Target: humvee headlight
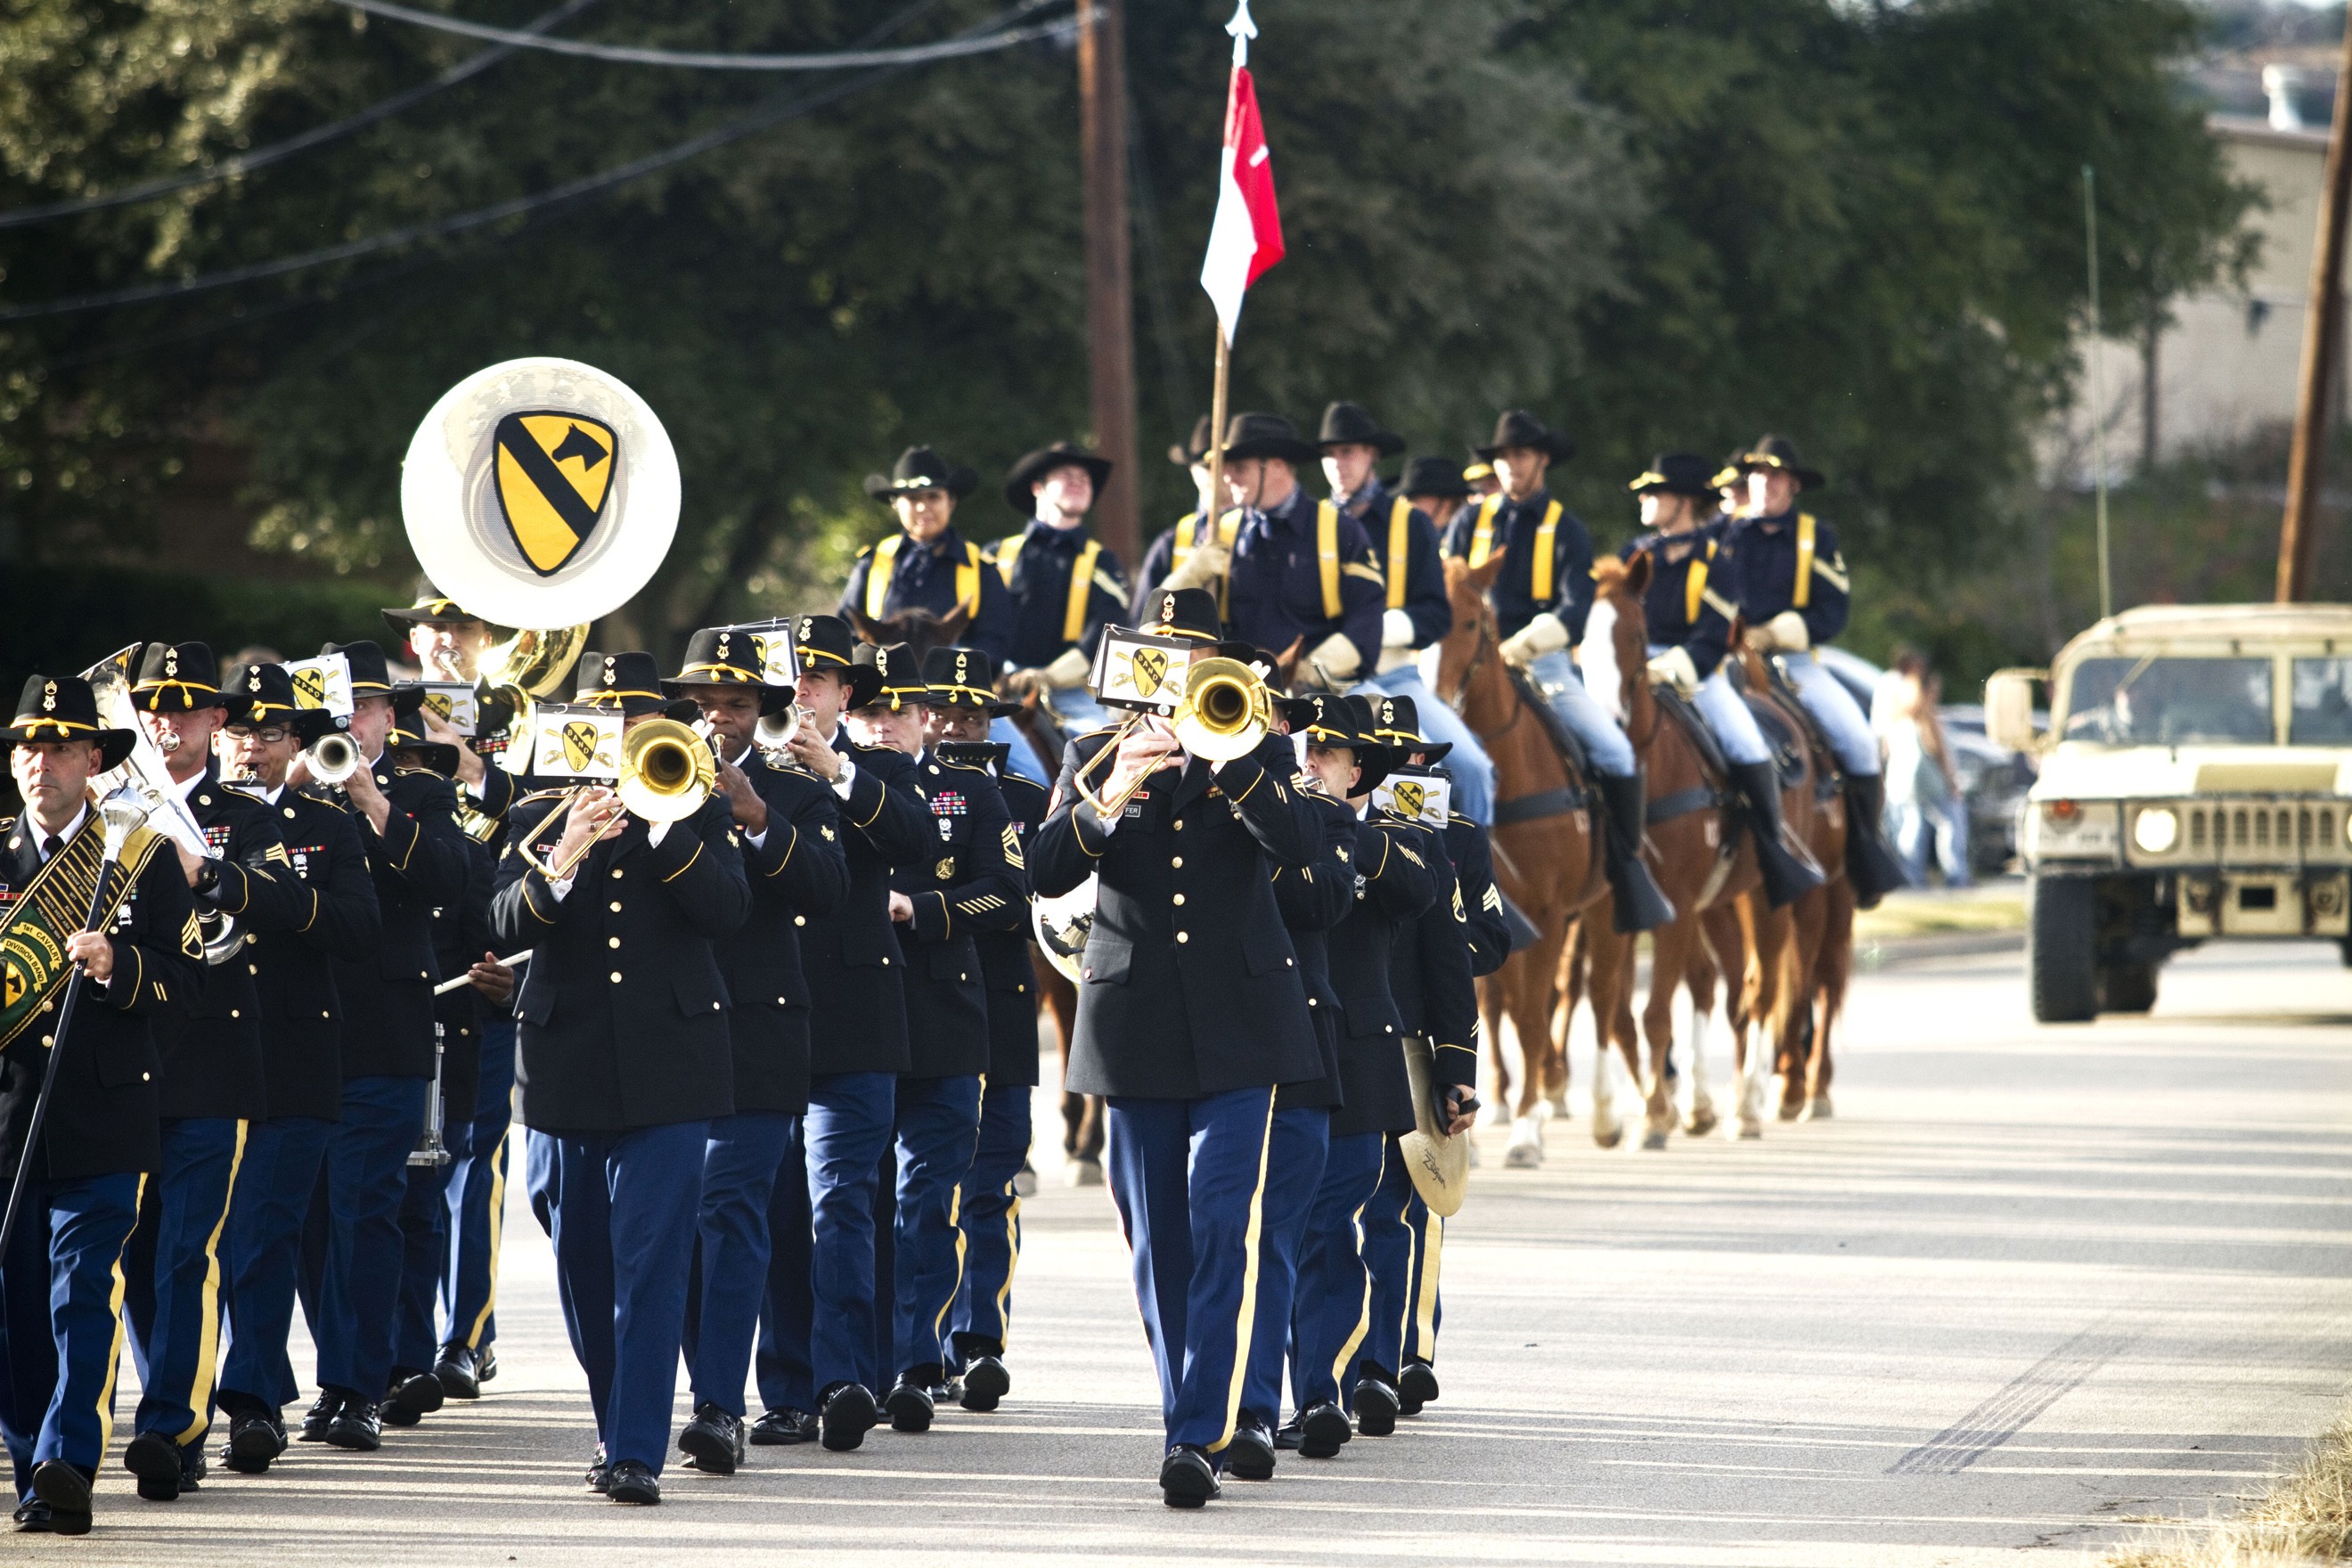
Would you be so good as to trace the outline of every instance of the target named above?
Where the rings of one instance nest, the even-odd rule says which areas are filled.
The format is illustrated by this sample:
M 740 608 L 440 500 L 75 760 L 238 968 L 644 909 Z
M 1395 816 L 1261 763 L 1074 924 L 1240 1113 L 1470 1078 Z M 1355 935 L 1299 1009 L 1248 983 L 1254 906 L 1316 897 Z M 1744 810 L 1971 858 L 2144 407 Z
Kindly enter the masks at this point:
M 2133 828 L 2134 842 L 2142 851 L 2153 855 L 2168 853 L 2179 840 L 2179 822 L 2178 815 L 2173 809 L 2164 806 L 2142 807 L 2136 815 Z

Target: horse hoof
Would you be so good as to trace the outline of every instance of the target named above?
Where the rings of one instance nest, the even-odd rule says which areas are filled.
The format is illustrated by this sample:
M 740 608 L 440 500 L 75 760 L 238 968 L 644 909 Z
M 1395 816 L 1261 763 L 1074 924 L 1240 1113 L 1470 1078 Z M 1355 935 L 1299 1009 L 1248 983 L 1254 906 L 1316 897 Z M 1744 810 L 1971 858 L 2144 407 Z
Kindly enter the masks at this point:
M 1466 1163 L 1468 1169 L 1482 1169 L 1483 1160 L 1478 1143 L 1473 1139 L 1466 1145 Z
M 1596 1124 L 1591 1131 L 1597 1146 L 1602 1149 L 1615 1149 L 1622 1142 L 1624 1134 L 1622 1125 L 1605 1125 Z
M 1759 1119 L 1744 1115 L 1738 1119 L 1736 1134 L 1738 1140 L 1760 1140 L 1763 1135 L 1762 1124 Z
M 1077 1159 L 1070 1162 L 1066 1169 L 1066 1184 L 1072 1187 L 1095 1187 L 1104 1185 L 1104 1173 L 1099 1161 Z
M 1515 1120 L 1510 1140 L 1505 1152 L 1504 1165 L 1507 1169 L 1533 1169 L 1540 1166 L 1543 1157 L 1540 1118 L 1530 1116 Z
M 1692 1136 L 1705 1136 L 1714 1131 L 1719 1123 L 1719 1119 L 1711 1106 L 1695 1108 L 1686 1120 L 1685 1125 L 1685 1133 Z
M 1555 1116 L 1564 1118 L 1569 1114 L 1569 1105 L 1567 1089 L 1563 1086 L 1558 1089 L 1547 1092 L 1542 1100 L 1543 1112 L 1548 1118 Z
M 1664 1131 L 1652 1130 L 1645 1132 L 1641 1147 L 1644 1152 L 1657 1152 L 1665 1150 L 1668 1145 L 1668 1135 Z
M 1834 1111 L 1830 1096 L 1825 1092 L 1814 1096 L 1807 1102 L 1803 1114 L 1803 1121 L 1822 1121 L 1833 1119 Z
M 1804 1109 L 1802 1101 L 1784 1101 L 1778 1107 L 1778 1117 L 1780 1121 L 1794 1122 L 1801 1118 Z

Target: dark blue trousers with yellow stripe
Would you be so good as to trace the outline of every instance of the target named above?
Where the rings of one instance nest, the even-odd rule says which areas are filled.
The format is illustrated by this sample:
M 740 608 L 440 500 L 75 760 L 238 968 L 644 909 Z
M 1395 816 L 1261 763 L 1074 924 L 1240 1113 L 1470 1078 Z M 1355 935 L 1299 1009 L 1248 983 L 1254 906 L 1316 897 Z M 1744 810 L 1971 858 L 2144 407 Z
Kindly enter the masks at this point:
M 113 1387 L 119 1357 L 122 1250 L 135 1223 L 144 1178 L 135 1173 L 60 1180 L 32 1178 L 5 1257 L 0 1257 L 0 1431 L 12 1462 L 16 1497 L 29 1499 L 32 1472 L 39 1463 L 59 1458 L 93 1476 L 110 1437 Z
M 442 1290 L 446 1342 L 479 1351 L 495 1342 L 496 1282 L 510 1155 L 509 1149 L 516 1026 L 512 1017 L 489 1017 L 481 1025 L 479 1085 L 473 1117 L 463 1129 L 445 1131 L 453 1158 L 448 1179 L 449 1250 Z
M 202 1439 L 210 1425 L 221 1338 L 221 1294 L 226 1227 L 247 1142 L 247 1122 L 229 1118 L 167 1119 L 162 1125 L 162 1169 L 145 1186 L 139 1221 L 126 1249 L 124 1269 L 131 1346 L 143 1392 L 132 1421 L 134 1433 L 155 1433 L 181 1447 Z
M 218 1382 L 225 1403 L 261 1405 L 275 1412 L 300 1396 L 287 1349 L 298 1289 L 304 1227 L 333 1123 L 320 1118 L 289 1117 L 249 1122 L 225 1243 L 229 1284 L 231 1341 Z
M 1323 1178 L 1311 1208 L 1301 1250 L 1293 1321 L 1291 1378 L 1295 1400 L 1301 1409 L 1321 1403 L 1343 1404 L 1353 1385 L 1356 1367 L 1370 1326 L 1371 1287 L 1362 1253 L 1362 1216 L 1382 1180 L 1386 1134 L 1372 1132 L 1331 1137 Z
M 1013 1184 L 1029 1153 L 1033 1133 L 1033 1089 L 1024 1083 L 983 1088 L 977 1148 L 964 1191 L 961 1215 L 965 1248 L 963 1279 L 952 1320 L 950 1363 L 958 1368 L 979 1355 L 1003 1355 L 1009 1329 L 1011 1289 L 1020 1253 L 1020 1201 Z
M 1135 1290 L 1161 1384 L 1167 1443 L 1193 1445 L 1219 1456 L 1230 1442 L 1240 1405 L 1255 1327 L 1264 1196 L 1273 1119 L 1273 1089 L 1253 1087 L 1188 1101 L 1112 1097 L 1108 1101 L 1106 1176 L 1131 1250 Z
M 404 1372 L 424 1373 L 433 1368 L 443 1337 L 436 1332 L 436 1310 L 440 1303 L 450 1246 L 449 1191 L 455 1169 L 455 1160 L 446 1165 L 409 1165 L 399 1220 L 402 1231 L 404 1259 L 394 1324 L 392 1365 Z M 443 1127 L 444 1141 L 451 1150 L 465 1145 L 470 1128 L 461 1123 Z M 447 1338 L 458 1339 L 454 1325 Z
M 1298 1258 L 1313 1201 L 1318 1191 L 1329 1148 L 1331 1110 L 1324 1107 L 1280 1109 L 1275 1114 L 1263 1207 L 1258 1296 L 1243 1407 L 1270 1432 L 1281 1424 L 1283 1379 L 1296 1292 Z
M 894 1364 L 887 1372 L 930 1371 L 945 1366 L 948 1321 L 962 1282 L 964 1239 L 960 1227 L 961 1201 L 971 1170 L 981 1121 L 982 1081 L 978 1075 L 900 1079 L 894 1101 L 895 1198 L 892 1228 L 891 1283 Z
M 1412 1307 L 1423 1224 L 1439 1224 L 1418 1198 L 1394 1134 L 1389 1134 L 1380 1182 L 1362 1215 L 1362 1258 L 1370 1279 L 1370 1320 L 1357 1364 L 1378 1366 L 1392 1381 L 1401 1371 Z M 1342 1381 L 1352 1393 L 1352 1376 Z

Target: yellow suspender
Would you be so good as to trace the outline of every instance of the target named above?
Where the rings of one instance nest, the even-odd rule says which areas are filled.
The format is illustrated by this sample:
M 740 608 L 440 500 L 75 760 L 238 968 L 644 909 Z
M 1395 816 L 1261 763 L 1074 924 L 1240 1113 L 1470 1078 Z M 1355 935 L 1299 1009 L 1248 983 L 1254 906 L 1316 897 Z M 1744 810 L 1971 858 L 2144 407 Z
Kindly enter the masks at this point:
M 886 615 L 885 605 L 895 570 L 896 557 L 906 536 L 900 532 L 878 542 L 873 552 L 866 590 L 865 614 L 871 619 L 881 620 Z
M 1336 504 L 1327 500 L 1318 503 L 1317 528 L 1317 544 L 1318 573 L 1324 613 L 1327 619 L 1338 619 L 1341 613 L 1339 584 L 1340 565 L 1338 549 L 1338 510 Z
M 1387 607 L 1393 609 L 1404 607 L 1410 541 L 1408 525 L 1412 510 L 1408 499 L 1401 495 L 1393 499 L 1390 519 L 1387 561 Z
M 1562 503 L 1555 500 L 1549 504 L 1544 517 L 1537 531 L 1534 558 L 1531 566 L 1530 597 L 1539 605 L 1548 602 L 1552 595 L 1554 563 L 1554 541 L 1559 522 L 1563 513 Z
M 980 570 L 983 559 L 978 544 L 966 542 L 966 561 L 956 569 L 956 594 L 959 606 L 969 605 L 971 615 L 976 618 L 979 613 L 981 595 Z
M 1102 549 L 1099 541 L 1089 541 L 1082 549 L 1072 568 L 1062 636 L 1065 641 L 1076 643 L 1083 637 L 1094 571 Z
M 1816 543 L 1817 521 L 1811 514 L 1799 514 L 1796 531 L 1796 566 L 1791 599 L 1792 607 L 1801 609 L 1808 605 Z
M 1025 531 L 999 542 L 994 560 L 1001 577 L 1008 588 L 1012 586 L 1016 563 L 1025 541 Z
M 1482 500 L 1468 557 L 1468 564 L 1474 570 L 1485 565 L 1492 553 L 1494 519 L 1503 501 L 1501 494 L 1496 493 Z
M 1181 565 L 1188 560 L 1194 547 L 1194 538 L 1198 513 L 1185 515 L 1176 525 L 1176 534 L 1171 560 L 1171 568 Z
M 1706 545 L 1705 555 L 1692 560 L 1685 584 L 1685 626 L 1695 626 L 1703 603 L 1708 574 L 1708 563 L 1715 553 L 1716 544 L 1711 539 Z

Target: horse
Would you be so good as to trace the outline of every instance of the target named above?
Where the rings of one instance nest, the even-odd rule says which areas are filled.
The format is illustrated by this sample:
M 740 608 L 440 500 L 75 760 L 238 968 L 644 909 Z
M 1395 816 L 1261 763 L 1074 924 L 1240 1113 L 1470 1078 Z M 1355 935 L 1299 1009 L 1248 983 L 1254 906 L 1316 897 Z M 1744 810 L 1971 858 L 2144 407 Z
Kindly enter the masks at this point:
M 1534 924 L 1538 939 L 1479 984 L 1481 1012 L 1497 1102 L 1511 1095 L 1514 1082 L 1501 1043 L 1501 1019 L 1507 1015 L 1522 1057 L 1506 1164 L 1528 1167 L 1540 1162 L 1539 1101 L 1549 1090 L 1565 1094 L 1566 1058 L 1551 1029 L 1551 991 L 1571 917 L 1603 897 L 1608 889 L 1587 785 L 1559 749 L 1501 658 L 1499 627 L 1486 596 L 1506 557 L 1499 552 L 1477 569 L 1454 557 L 1444 563 L 1453 625 L 1423 664 L 1429 684 L 1481 739 L 1496 768 L 1497 799 L 1491 841 L 1496 879 L 1504 894 Z

